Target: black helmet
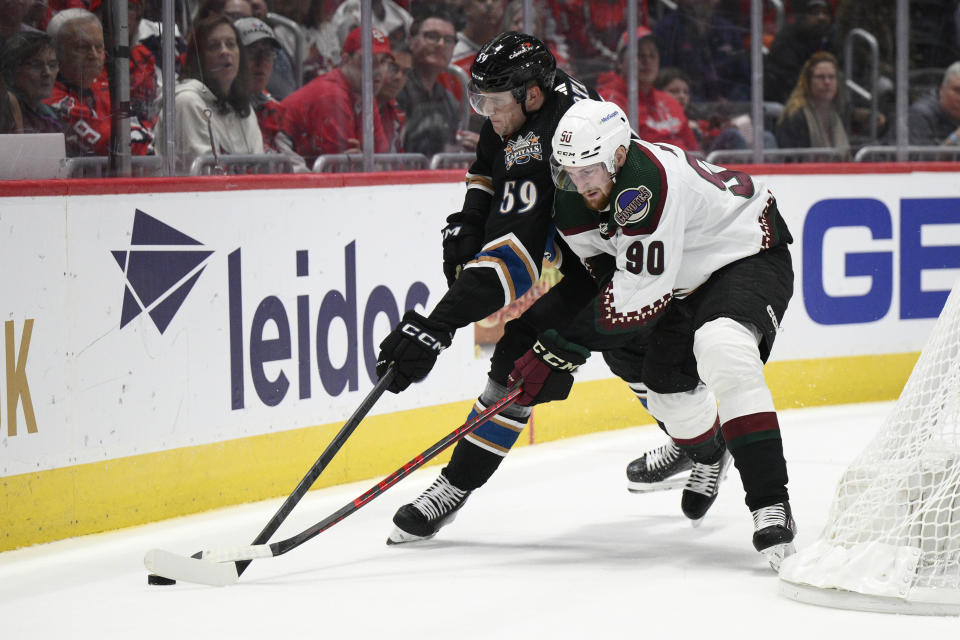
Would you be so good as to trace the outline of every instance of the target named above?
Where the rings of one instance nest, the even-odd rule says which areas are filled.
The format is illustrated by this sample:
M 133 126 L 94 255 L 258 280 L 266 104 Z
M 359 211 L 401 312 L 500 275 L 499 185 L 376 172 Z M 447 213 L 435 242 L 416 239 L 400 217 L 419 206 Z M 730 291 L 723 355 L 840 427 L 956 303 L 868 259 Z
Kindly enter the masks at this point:
M 519 103 L 523 104 L 526 96 L 526 84 L 533 80 L 546 93 L 552 91 L 556 68 L 556 60 L 545 44 L 533 36 L 517 32 L 504 32 L 492 39 L 480 49 L 471 68 L 471 90 L 478 92 L 494 92 L 511 91 Z

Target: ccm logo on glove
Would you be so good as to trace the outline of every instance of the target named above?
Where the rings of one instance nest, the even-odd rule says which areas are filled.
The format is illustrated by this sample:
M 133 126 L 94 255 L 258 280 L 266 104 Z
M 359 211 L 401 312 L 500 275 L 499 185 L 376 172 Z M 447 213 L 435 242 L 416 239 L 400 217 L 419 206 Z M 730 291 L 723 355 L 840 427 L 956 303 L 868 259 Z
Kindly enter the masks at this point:
M 453 335 L 450 329 L 411 310 L 405 313 L 400 323 L 381 343 L 377 366 L 377 372 L 380 377 L 384 375 L 390 363 L 395 363 L 395 376 L 388 388 L 392 393 L 400 393 L 412 383 L 424 379 L 432 369 L 440 352 L 450 345 Z
M 578 368 L 579 364 L 567 360 L 553 353 L 538 340 L 533 347 L 534 353 L 544 362 L 556 371 L 563 371 L 574 372 Z
M 444 344 L 438 339 L 425 330 L 413 323 L 404 323 L 400 329 L 403 334 L 426 346 L 429 349 L 440 352 L 448 346 Z
M 531 405 L 564 399 L 568 396 L 574 380 L 572 374 L 589 356 L 589 350 L 565 340 L 553 330 L 548 330 L 535 342 L 534 346 L 516 361 L 512 372 L 508 377 L 508 385 L 520 384 L 522 392 L 516 402 L 522 405 Z

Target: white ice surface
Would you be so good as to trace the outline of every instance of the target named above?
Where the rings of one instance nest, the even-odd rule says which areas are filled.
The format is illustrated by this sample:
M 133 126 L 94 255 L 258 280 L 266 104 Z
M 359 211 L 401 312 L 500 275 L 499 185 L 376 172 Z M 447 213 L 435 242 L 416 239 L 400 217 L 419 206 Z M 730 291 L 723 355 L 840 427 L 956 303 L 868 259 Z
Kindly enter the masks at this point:
M 386 547 L 392 512 L 427 486 L 439 468 L 421 470 L 331 529 L 284 556 L 253 562 L 235 586 L 217 588 L 180 584 L 170 587 L 148 586 L 141 559 L 147 549 L 159 547 L 188 555 L 202 548 L 249 544 L 280 504 L 280 499 L 115 532 L 0 553 L 0 639 L 43 639 L 321 639 L 624 638 L 654 640 L 683 638 L 919 640 L 960 637 L 960 620 L 843 611 L 797 603 L 777 595 L 778 580 L 749 542 L 752 528 L 736 469 L 732 469 L 716 503 L 699 529 L 692 528 L 679 511 L 680 491 L 637 495 L 625 491 L 624 470 L 627 461 L 664 438 L 655 427 L 638 427 L 514 451 L 488 485 L 475 493 L 457 519 L 432 542 Z M 798 546 L 810 543 L 820 534 L 839 474 L 879 427 L 891 404 L 867 404 L 780 412 L 781 425 L 789 466 L 792 503 L 799 528 Z M 324 518 L 374 484 L 365 482 L 313 492 L 301 503 L 278 534 L 285 538 Z

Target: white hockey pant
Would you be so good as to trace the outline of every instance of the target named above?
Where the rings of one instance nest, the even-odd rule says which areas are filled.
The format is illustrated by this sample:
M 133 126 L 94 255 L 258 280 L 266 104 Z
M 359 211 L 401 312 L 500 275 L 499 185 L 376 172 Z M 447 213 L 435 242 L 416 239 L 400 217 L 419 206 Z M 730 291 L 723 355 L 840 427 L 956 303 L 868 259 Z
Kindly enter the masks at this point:
M 695 440 L 709 432 L 715 424 L 717 417 L 717 406 L 713 394 L 702 382 L 693 391 L 663 394 L 648 390 L 647 395 L 648 411 L 657 419 L 663 423 L 668 434 L 676 440 Z
M 700 378 L 716 397 L 721 425 L 742 416 L 775 411 L 772 397 L 763 375 L 763 363 L 758 348 L 759 336 L 754 329 L 729 318 L 719 318 L 703 324 L 695 333 L 693 349 Z

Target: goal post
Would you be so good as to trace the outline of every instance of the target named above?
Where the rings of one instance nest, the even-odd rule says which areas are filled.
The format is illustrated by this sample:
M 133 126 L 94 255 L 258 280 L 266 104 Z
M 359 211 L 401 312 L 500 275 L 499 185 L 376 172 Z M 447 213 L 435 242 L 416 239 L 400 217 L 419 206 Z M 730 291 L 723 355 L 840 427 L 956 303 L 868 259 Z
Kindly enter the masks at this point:
M 821 539 L 785 560 L 780 571 L 780 594 L 797 600 L 827 606 L 871 611 L 933 615 L 960 615 L 960 285 L 955 285 L 901 394 L 876 436 L 845 471 L 839 483 Z

